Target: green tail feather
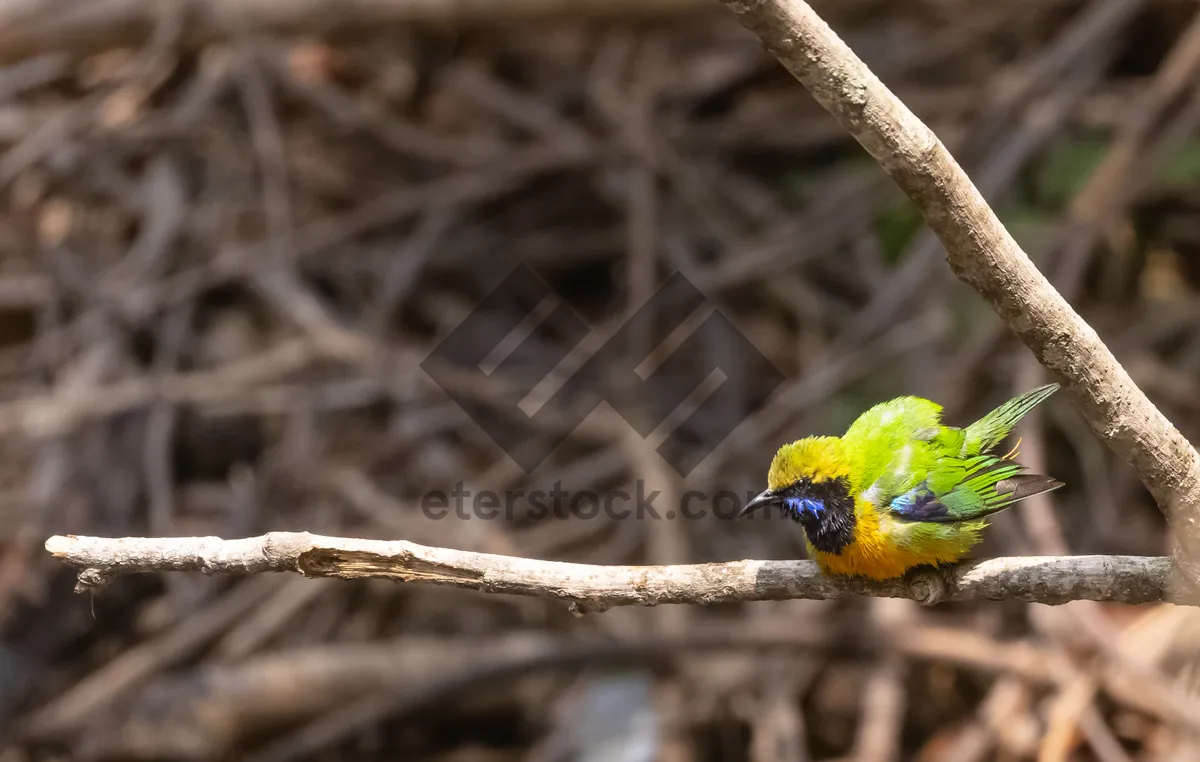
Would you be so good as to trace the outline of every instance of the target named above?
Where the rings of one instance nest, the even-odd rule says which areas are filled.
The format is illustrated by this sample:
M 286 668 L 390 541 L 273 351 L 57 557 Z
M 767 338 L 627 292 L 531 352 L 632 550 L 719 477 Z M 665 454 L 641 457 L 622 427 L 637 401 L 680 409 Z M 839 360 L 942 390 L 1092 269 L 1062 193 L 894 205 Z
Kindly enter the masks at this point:
M 995 447 L 1008 436 L 1024 416 L 1059 389 L 1059 384 L 1051 383 L 1026 392 L 1009 400 L 966 428 L 965 433 L 963 451 L 964 455 L 975 455 L 986 452 Z

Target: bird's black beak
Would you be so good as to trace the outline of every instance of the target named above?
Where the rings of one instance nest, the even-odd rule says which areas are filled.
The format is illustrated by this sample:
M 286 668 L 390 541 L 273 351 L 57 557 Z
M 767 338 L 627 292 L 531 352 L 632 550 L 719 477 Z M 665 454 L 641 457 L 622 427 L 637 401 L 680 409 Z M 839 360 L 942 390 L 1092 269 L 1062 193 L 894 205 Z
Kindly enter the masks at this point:
M 761 493 L 744 506 L 738 514 L 738 518 L 744 517 L 756 510 L 779 502 L 779 496 L 775 491 L 768 489 Z

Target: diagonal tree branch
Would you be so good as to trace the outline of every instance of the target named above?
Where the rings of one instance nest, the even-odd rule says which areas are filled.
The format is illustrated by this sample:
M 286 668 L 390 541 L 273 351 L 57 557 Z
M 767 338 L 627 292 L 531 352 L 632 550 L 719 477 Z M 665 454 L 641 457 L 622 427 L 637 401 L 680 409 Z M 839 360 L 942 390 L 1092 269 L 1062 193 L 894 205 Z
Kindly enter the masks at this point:
M 1044 366 L 1061 383 L 1097 435 L 1135 471 L 1169 521 L 1182 554 L 1176 556 L 1184 583 L 1195 586 L 1200 578 L 1200 455 L 1143 393 L 1097 335 L 1035 267 L 940 140 L 868 68 L 804 0 L 720 0 L 811 93 L 866 150 L 916 204 L 945 247 L 948 262 L 956 276 L 980 293 Z
M 538 560 L 417 545 L 410 542 L 327 537 L 303 533 L 275 532 L 252 538 L 229 540 L 212 537 L 174 538 L 115 538 L 52 536 L 46 543 L 47 551 L 79 569 L 81 589 L 99 585 L 120 574 L 168 571 L 201 571 L 208 574 L 247 574 L 267 572 L 296 572 L 308 577 L 387 578 L 405 582 L 446 585 L 492 593 L 561 599 L 581 611 L 599 611 L 622 605 L 703 604 L 737 601 L 840 598 L 855 595 L 907 598 L 929 605 L 943 601 L 1016 599 L 1054 605 L 1081 599 L 1139 604 L 1175 599 L 1167 584 L 1170 562 L 1162 557 L 1102 556 L 1024 557 L 992 559 L 945 569 L 919 569 L 898 580 L 881 582 L 825 576 L 811 561 L 745 561 L 674 566 L 603 566 Z

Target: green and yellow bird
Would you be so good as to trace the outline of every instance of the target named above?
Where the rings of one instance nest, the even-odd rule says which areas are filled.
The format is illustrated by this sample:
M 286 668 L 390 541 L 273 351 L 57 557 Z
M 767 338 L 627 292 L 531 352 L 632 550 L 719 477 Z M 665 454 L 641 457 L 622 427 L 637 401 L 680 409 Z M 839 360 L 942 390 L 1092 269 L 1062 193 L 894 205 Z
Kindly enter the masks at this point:
M 913 566 L 957 563 L 980 539 L 986 517 L 1024 499 L 1062 487 L 1062 483 L 1048 476 L 1026 473 L 1026 468 L 1012 461 L 1017 449 L 1001 456 L 992 453 L 1030 410 L 1054 393 L 1059 385 L 1049 384 L 1017 396 L 963 429 L 941 424 L 942 405 L 911 395 L 881 403 L 864 412 L 842 436 L 810 436 L 780 447 L 767 475 L 768 488 L 741 509 L 740 516 L 773 504 L 803 527 L 810 555 L 825 573 L 888 579 L 900 576 Z

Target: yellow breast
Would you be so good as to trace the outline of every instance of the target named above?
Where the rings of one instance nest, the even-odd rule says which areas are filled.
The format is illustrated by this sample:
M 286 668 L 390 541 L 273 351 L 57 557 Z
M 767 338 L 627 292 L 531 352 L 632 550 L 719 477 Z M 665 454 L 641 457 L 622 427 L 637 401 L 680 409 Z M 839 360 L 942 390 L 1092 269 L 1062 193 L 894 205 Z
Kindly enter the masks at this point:
M 978 540 L 984 522 L 950 525 L 924 526 L 915 523 L 894 521 L 868 502 L 856 498 L 856 517 L 854 540 L 836 555 L 819 551 L 807 542 L 809 554 L 826 574 L 856 575 L 879 580 L 902 576 L 910 568 L 925 564 L 954 563 L 961 559 Z

